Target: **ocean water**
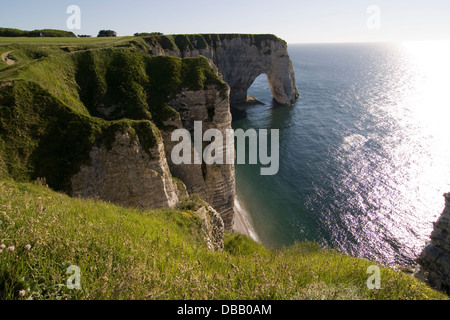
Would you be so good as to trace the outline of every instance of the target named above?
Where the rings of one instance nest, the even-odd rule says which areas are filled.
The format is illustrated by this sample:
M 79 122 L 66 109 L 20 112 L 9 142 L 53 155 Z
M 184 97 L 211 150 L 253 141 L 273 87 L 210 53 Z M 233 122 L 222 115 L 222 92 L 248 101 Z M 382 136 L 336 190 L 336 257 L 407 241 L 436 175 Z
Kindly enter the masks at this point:
M 412 42 L 397 44 L 346 44 L 290 45 L 289 51 L 296 75 L 296 84 L 301 96 L 293 107 L 273 105 L 266 75 L 260 75 L 247 93 L 264 103 L 234 114 L 233 128 L 280 129 L 280 170 L 276 176 L 260 176 L 260 165 L 236 165 L 237 198 L 260 242 L 267 247 L 274 248 L 292 244 L 296 241 L 310 240 L 352 255 L 371 259 L 386 265 L 394 264 L 411 265 L 428 242 L 433 226 L 444 208 L 443 194 L 450 191 L 450 58 L 450 42 Z

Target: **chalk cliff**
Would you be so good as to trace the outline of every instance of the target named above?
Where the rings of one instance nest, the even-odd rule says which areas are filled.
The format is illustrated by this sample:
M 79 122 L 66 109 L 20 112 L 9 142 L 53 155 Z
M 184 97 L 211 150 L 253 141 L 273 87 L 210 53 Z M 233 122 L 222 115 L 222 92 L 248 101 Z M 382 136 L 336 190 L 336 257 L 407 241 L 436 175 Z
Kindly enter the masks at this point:
M 432 286 L 439 290 L 444 291 L 448 294 L 450 294 L 450 192 L 444 195 L 446 203 L 445 208 L 440 218 L 434 225 L 434 230 L 431 235 L 431 242 L 423 251 L 418 259 L 421 269 L 418 276 L 423 278 Z
M 275 101 L 284 105 L 292 105 L 299 95 L 295 83 L 295 76 L 287 48 L 286 42 L 272 35 L 219 34 L 206 34 L 202 35 L 188 35 L 158 36 L 148 37 L 144 39 L 150 47 L 150 53 L 157 55 L 169 55 L 177 57 L 195 57 L 202 55 L 213 61 L 223 76 L 224 81 L 228 83 L 231 89 L 230 98 L 231 104 L 238 104 L 246 101 L 248 89 L 259 75 L 266 74 Z
M 231 229 L 234 218 L 235 178 L 234 164 L 181 164 L 177 165 L 173 164 L 171 157 L 172 149 L 179 141 L 171 141 L 171 135 L 174 129 L 186 129 L 191 133 L 191 137 L 194 138 L 194 121 L 202 121 L 202 135 L 209 129 L 219 129 L 224 137 L 226 136 L 226 130 L 231 128 L 231 117 L 228 94 L 224 95 L 213 86 L 211 86 L 203 90 L 196 91 L 184 89 L 173 97 L 168 103 L 172 107 L 177 111 L 177 114 L 164 122 L 165 126 L 172 129 L 162 131 L 168 161 L 170 169 L 173 175 L 185 183 L 189 193 L 197 193 L 215 209 L 221 216 L 227 229 Z M 192 140 L 191 158 L 194 158 L 193 142 Z M 223 145 L 224 150 L 227 145 Z M 225 155 L 225 149 L 222 153 Z
M 72 195 L 85 198 L 96 197 L 126 207 L 131 207 L 151 209 L 176 206 L 179 201 L 177 187 L 173 181 L 166 159 L 163 142 L 161 137 L 153 147 L 146 150 L 137 137 L 132 139 L 129 133 L 115 132 L 115 138 L 109 150 L 105 145 L 94 146 L 90 152 L 90 162 L 81 166 L 79 172 L 71 177 Z

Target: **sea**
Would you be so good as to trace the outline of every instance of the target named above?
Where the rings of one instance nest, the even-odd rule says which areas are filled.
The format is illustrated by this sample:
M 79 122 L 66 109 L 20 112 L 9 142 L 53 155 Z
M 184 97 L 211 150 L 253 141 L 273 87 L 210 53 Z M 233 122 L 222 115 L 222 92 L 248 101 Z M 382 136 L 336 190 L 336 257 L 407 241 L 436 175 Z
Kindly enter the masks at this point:
M 426 42 L 334 44 L 290 44 L 288 48 L 296 76 L 296 83 L 300 96 L 294 106 L 280 106 L 274 103 L 266 75 L 260 75 L 249 89 L 248 95 L 256 97 L 261 103 L 233 113 L 233 129 L 279 129 L 280 168 L 276 175 L 264 176 L 259 173 L 262 165 L 236 164 L 237 204 L 242 208 L 249 223 L 254 238 L 268 248 L 279 248 L 303 241 L 312 241 L 347 254 L 369 259 L 384 265 L 412 266 L 430 238 L 434 222 L 438 219 L 444 208 L 444 194 L 450 190 L 450 41 L 424 41 Z

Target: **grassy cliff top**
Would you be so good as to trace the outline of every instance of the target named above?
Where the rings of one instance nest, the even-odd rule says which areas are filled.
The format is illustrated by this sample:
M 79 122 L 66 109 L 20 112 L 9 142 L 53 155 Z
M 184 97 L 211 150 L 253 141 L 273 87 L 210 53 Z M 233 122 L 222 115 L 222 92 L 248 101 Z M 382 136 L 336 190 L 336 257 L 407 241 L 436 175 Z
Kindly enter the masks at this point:
M 400 271 L 381 267 L 381 290 L 369 290 L 366 285 L 369 275 L 367 269 L 373 262 L 347 256 L 311 243 L 303 243 L 279 250 L 267 250 L 247 237 L 230 234 L 225 235 L 225 251 L 219 252 L 209 251 L 203 239 L 200 219 L 191 211 L 185 209 L 173 210 L 146 211 L 134 209 L 125 209 L 98 201 L 74 199 L 40 185 L 2 180 L 0 184 L 0 244 L 5 246 L 0 254 L 0 299 L 236 299 L 446 299 L 445 295 L 431 289 L 411 276 Z M 79 266 L 81 273 L 81 290 L 70 290 L 65 286 L 69 277 L 66 271 L 70 265 Z M 25 290 L 25 297 L 19 297 L 20 290 Z
M 263 41 L 275 41 L 280 42 L 286 45 L 285 41 L 272 34 L 189 34 L 161 35 L 155 34 L 136 37 L 127 36 L 123 37 L 102 37 L 98 38 L 56 37 L 0 37 L 0 54 L 13 50 L 17 52 L 12 56 L 16 56 L 21 64 L 29 62 L 38 57 L 44 57 L 70 52 L 97 48 L 118 47 L 138 48 L 143 51 L 148 51 L 151 44 L 158 44 L 165 49 L 169 50 L 177 48 L 180 50 L 190 50 L 194 48 L 201 49 L 213 46 L 223 41 L 237 38 L 246 39 L 257 46 L 260 46 Z M 0 71 L 7 66 L 4 62 L 0 60 Z

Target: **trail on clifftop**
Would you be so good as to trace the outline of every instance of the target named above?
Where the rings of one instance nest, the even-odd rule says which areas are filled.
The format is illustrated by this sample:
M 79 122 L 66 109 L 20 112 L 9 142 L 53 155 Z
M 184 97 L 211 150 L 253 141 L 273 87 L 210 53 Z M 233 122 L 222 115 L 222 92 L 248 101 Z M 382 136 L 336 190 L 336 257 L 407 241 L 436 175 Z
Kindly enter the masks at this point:
M 6 52 L 1 55 L 1 59 L 8 65 L 12 65 L 16 62 L 13 60 L 8 58 L 8 55 L 13 52 L 11 51 L 7 51 L 9 52 Z

